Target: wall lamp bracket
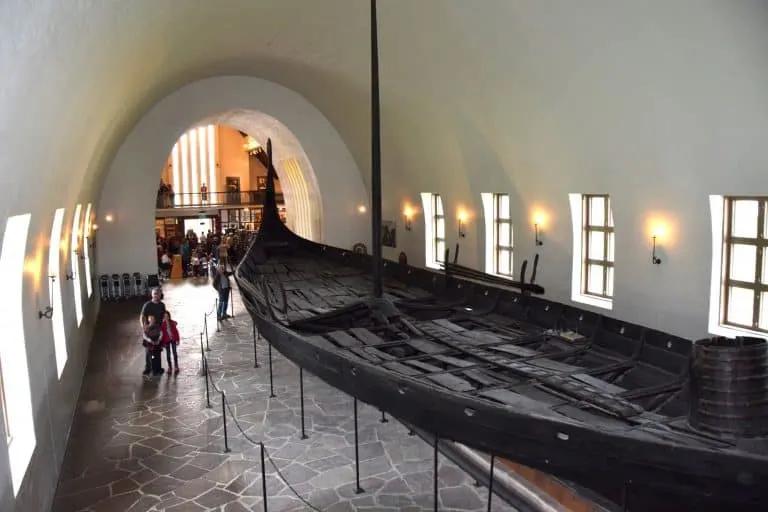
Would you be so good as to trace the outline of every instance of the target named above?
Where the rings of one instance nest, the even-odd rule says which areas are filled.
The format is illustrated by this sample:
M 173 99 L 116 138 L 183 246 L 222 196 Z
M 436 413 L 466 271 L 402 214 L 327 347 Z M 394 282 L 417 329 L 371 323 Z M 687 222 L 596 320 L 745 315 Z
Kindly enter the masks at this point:
M 54 310 L 51 306 L 47 306 L 44 310 L 40 311 L 38 311 L 38 315 L 39 319 L 51 319 L 53 315 Z
M 535 245 L 537 246 L 541 246 L 543 245 L 543 241 L 541 240 L 540 236 L 542 232 L 540 231 L 538 223 L 534 223 L 535 241 Z
M 458 225 L 458 236 L 462 238 L 466 237 L 466 223 L 460 219 L 459 218 Z
M 657 258 L 656 252 L 657 246 L 656 241 L 657 237 L 656 236 L 652 236 L 652 259 L 651 257 L 652 264 L 657 265 L 661 264 L 662 260 L 658 257 Z
M 406 231 L 412 231 L 412 226 L 413 228 L 411 217 L 410 217 L 406 215 L 405 218 L 404 226 Z
M 66 274 L 66 280 L 71 281 L 69 280 L 74 280 L 74 273 L 72 272 L 70 272 Z

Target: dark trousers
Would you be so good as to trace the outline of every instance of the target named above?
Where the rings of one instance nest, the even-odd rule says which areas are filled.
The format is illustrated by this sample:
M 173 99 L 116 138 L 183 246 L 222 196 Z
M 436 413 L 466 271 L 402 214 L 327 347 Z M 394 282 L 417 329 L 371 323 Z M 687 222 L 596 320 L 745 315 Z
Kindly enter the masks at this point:
M 229 301 L 229 297 L 231 289 L 229 288 L 223 288 L 219 290 L 219 309 L 217 313 L 218 318 L 222 318 L 226 314 Z
M 147 346 L 145 349 L 145 371 L 155 373 L 162 371 L 161 357 L 162 355 L 162 347 L 159 346 L 155 347 Z
M 166 357 L 168 366 L 171 367 L 171 351 L 173 355 L 173 366 L 178 367 L 177 342 L 169 342 L 166 346 Z

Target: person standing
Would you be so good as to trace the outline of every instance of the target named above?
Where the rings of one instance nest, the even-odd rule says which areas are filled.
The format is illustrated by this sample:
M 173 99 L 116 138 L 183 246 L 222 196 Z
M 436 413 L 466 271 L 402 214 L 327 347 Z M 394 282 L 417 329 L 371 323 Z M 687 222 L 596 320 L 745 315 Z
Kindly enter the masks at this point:
M 178 363 L 177 346 L 180 342 L 180 337 L 177 326 L 177 322 L 171 319 L 170 312 L 166 311 L 165 316 L 160 328 L 161 332 L 160 343 L 165 347 L 167 362 L 169 373 L 173 372 L 177 374 L 181 371 Z M 173 355 L 173 362 L 171 359 L 171 355 Z
M 219 297 L 219 301 L 217 315 L 217 319 L 220 321 L 231 317 L 226 313 L 229 302 L 229 298 L 231 291 L 231 284 L 228 271 L 227 273 L 224 266 L 220 264 L 213 278 L 213 287 L 217 290 Z
M 202 183 L 200 189 L 201 201 L 204 206 L 208 203 L 208 189 L 205 183 Z
M 152 316 L 156 319 L 162 319 L 165 317 L 166 307 L 162 300 L 162 293 L 160 288 L 156 287 L 151 290 L 151 300 L 146 302 L 142 307 L 140 315 L 140 323 L 142 330 L 142 344 L 144 344 L 144 334 L 148 329 L 150 322 L 149 317 Z M 152 352 L 149 350 L 145 350 L 145 364 L 144 375 L 149 375 L 152 370 Z

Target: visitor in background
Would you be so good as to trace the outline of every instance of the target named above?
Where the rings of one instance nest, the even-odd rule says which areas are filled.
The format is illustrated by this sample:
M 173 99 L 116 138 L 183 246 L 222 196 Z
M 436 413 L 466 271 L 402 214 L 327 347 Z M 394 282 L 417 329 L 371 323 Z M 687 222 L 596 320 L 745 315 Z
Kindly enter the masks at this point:
M 231 284 L 229 276 L 223 264 L 219 264 L 217 271 L 214 275 L 212 285 L 217 290 L 219 297 L 219 301 L 217 315 L 217 319 L 220 321 L 231 317 L 226 313 L 229 302 L 229 298 L 231 291 Z
M 208 202 L 208 189 L 205 183 L 202 183 L 200 189 L 201 201 L 203 205 L 207 204 Z
M 160 338 L 160 343 L 166 350 L 166 356 L 169 374 L 171 372 L 178 374 L 180 370 L 178 363 L 177 346 L 180 342 L 180 336 L 177 327 L 177 322 L 172 320 L 170 313 L 166 310 L 165 316 L 160 328 L 161 333 Z M 171 352 L 173 356 L 173 365 L 171 359 Z
M 218 248 L 218 255 L 219 265 L 226 269 L 229 259 L 229 252 L 227 239 L 225 237 L 221 242 Z

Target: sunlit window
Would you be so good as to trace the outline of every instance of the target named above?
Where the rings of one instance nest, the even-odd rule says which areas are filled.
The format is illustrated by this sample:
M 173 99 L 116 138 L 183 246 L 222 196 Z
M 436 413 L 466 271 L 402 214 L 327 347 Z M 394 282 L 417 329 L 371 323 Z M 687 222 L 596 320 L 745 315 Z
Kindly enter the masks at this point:
M 10 466 L 14 495 L 18 493 L 36 445 L 24 327 L 23 304 L 24 261 L 31 214 L 10 217 L 7 221 L 0 258 L 0 281 L 3 285 L 3 313 L 0 317 L 0 330 L 4 339 L 0 346 L 0 360 L 2 367 L 3 405 Z
M 614 238 L 613 217 L 610 205 L 610 199 L 608 195 L 583 195 L 583 228 L 582 250 L 584 266 L 581 280 L 583 293 L 604 298 L 611 298 L 613 294 L 613 268 Z
M 83 312 L 81 282 L 79 272 L 80 237 L 81 221 L 81 206 L 79 203 L 75 209 L 72 227 L 70 248 L 71 246 L 71 270 L 73 278 L 73 290 L 75 302 L 75 308 L 77 324 L 78 327 L 82 324 Z
M 723 230 L 724 234 L 722 258 L 722 290 L 720 302 L 721 322 L 726 325 L 761 332 L 768 332 L 768 244 L 768 220 L 766 216 L 767 198 L 745 197 L 729 197 L 724 200 Z
M 615 239 L 613 215 L 609 196 L 604 194 L 569 194 L 573 226 L 573 239 L 572 300 L 599 307 L 611 309 L 614 292 L 614 265 Z
M 432 268 L 439 269 L 445 253 L 445 219 L 442 200 L 440 194 L 428 193 L 422 193 L 421 195 L 425 216 L 425 240 L 426 266 Z
M 60 261 L 62 232 L 65 209 L 61 207 L 55 211 L 51 233 L 48 260 L 48 268 L 51 306 L 53 311 L 51 320 L 52 324 L 55 352 L 59 379 L 62 374 L 68 358 L 64 320 L 62 308 L 61 269 Z
M 92 205 L 90 202 L 87 206 L 84 221 L 84 241 L 83 246 L 84 262 L 86 281 L 87 298 L 91 297 L 93 290 L 92 273 L 90 253 L 91 233 L 91 215 Z
M 512 278 L 514 273 L 513 258 L 513 226 L 511 216 L 511 206 L 509 194 L 493 193 L 482 193 L 481 197 L 483 206 L 485 222 L 485 272 L 505 277 Z

